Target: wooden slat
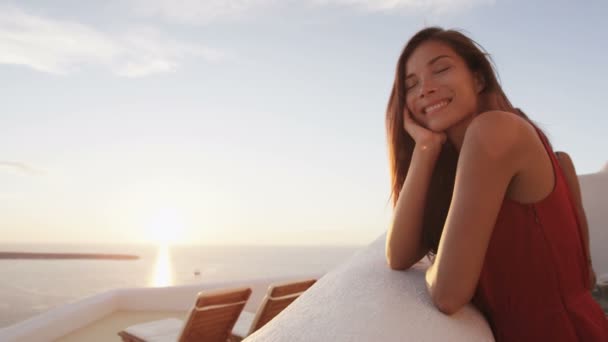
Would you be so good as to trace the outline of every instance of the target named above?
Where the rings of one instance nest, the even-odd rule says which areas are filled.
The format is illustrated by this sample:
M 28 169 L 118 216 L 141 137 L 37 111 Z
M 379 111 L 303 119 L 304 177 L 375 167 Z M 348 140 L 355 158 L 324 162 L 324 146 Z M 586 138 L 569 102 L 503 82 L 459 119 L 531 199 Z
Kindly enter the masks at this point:
M 179 342 L 226 342 L 243 308 L 251 293 L 251 288 L 240 288 L 242 289 L 215 291 L 214 292 L 206 291 L 200 292 L 197 301 L 197 307 L 190 311 L 190 315 L 182 331 Z M 200 310 L 209 306 L 219 306 L 206 310 Z M 236 303 L 235 305 L 225 306 L 220 306 L 224 304 Z
M 123 342 L 147 342 L 143 340 L 138 338 L 137 337 L 130 334 L 125 331 L 121 331 L 117 334 L 122 338 Z
M 314 279 L 311 279 L 302 281 L 285 283 L 273 285 L 270 286 L 268 292 L 263 301 L 261 306 L 256 315 L 249 333 L 250 334 L 262 327 L 282 311 L 289 305 L 298 298 L 300 294 L 312 286 L 317 281 Z
M 302 281 L 286 283 L 274 285 L 271 290 L 269 294 L 272 297 L 280 297 L 291 294 L 303 292 L 312 286 L 316 281 L 315 279 L 306 280 Z
M 219 305 L 243 301 L 246 301 L 249 297 L 251 293 L 251 289 L 247 288 L 239 288 L 235 289 L 229 289 L 211 290 L 199 292 L 196 304 L 196 307 L 200 308 L 206 306 L 215 305 Z
M 297 298 L 295 295 L 294 297 L 290 297 L 279 300 L 274 300 L 270 299 L 267 301 L 263 311 L 259 315 L 259 317 L 253 328 L 252 332 L 257 330 L 262 327 L 274 318 Z

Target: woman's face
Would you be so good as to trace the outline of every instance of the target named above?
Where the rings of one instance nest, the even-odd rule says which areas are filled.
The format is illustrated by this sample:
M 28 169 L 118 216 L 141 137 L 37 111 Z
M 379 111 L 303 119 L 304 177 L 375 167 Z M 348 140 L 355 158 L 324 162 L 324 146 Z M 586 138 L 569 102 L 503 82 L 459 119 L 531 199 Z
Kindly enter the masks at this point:
M 446 44 L 434 41 L 427 41 L 417 47 L 406 62 L 406 103 L 409 111 L 416 122 L 429 129 L 436 132 L 442 132 L 476 113 L 478 108 L 478 94 L 483 88 L 482 82 L 472 73 L 462 58 L 458 55 Z

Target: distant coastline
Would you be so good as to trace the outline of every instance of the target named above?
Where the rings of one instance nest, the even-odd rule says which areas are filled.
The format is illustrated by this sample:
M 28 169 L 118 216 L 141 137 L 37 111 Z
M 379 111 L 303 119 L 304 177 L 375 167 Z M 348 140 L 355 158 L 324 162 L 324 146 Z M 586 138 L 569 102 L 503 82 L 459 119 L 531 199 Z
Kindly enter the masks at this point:
M 94 259 L 117 260 L 135 260 L 141 258 L 137 255 L 121 254 L 108 254 L 86 253 L 43 253 L 21 252 L 0 252 L 0 259 L 42 259 L 46 260 L 59 259 Z

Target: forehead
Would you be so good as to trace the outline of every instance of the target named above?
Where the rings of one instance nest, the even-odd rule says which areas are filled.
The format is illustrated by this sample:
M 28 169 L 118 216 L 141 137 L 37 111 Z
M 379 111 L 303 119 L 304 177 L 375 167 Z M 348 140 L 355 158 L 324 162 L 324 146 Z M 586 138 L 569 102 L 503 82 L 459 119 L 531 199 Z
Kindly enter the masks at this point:
M 460 59 L 456 53 L 446 44 L 438 41 L 427 41 L 418 46 L 409 57 L 406 63 L 406 70 L 410 73 L 423 68 L 427 66 L 430 61 L 439 56 L 444 55 L 451 57 L 452 60 L 458 60 Z

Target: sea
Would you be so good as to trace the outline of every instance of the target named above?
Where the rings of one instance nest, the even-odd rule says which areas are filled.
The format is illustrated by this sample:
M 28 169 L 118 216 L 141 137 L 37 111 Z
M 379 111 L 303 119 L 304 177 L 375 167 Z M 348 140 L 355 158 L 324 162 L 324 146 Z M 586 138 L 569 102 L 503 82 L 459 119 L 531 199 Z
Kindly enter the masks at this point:
M 0 329 L 62 305 L 116 288 L 151 287 L 191 284 L 201 282 L 273 277 L 291 277 L 296 278 L 300 275 L 323 274 L 345 261 L 363 246 L 165 246 L 117 245 L 0 245 L 0 251 L 15 252 L 64 253 L 103 253 L 130 254 L 139 256 L 138 260 L 39 260 L 12 260 L 8 259 L 0 260 Z

